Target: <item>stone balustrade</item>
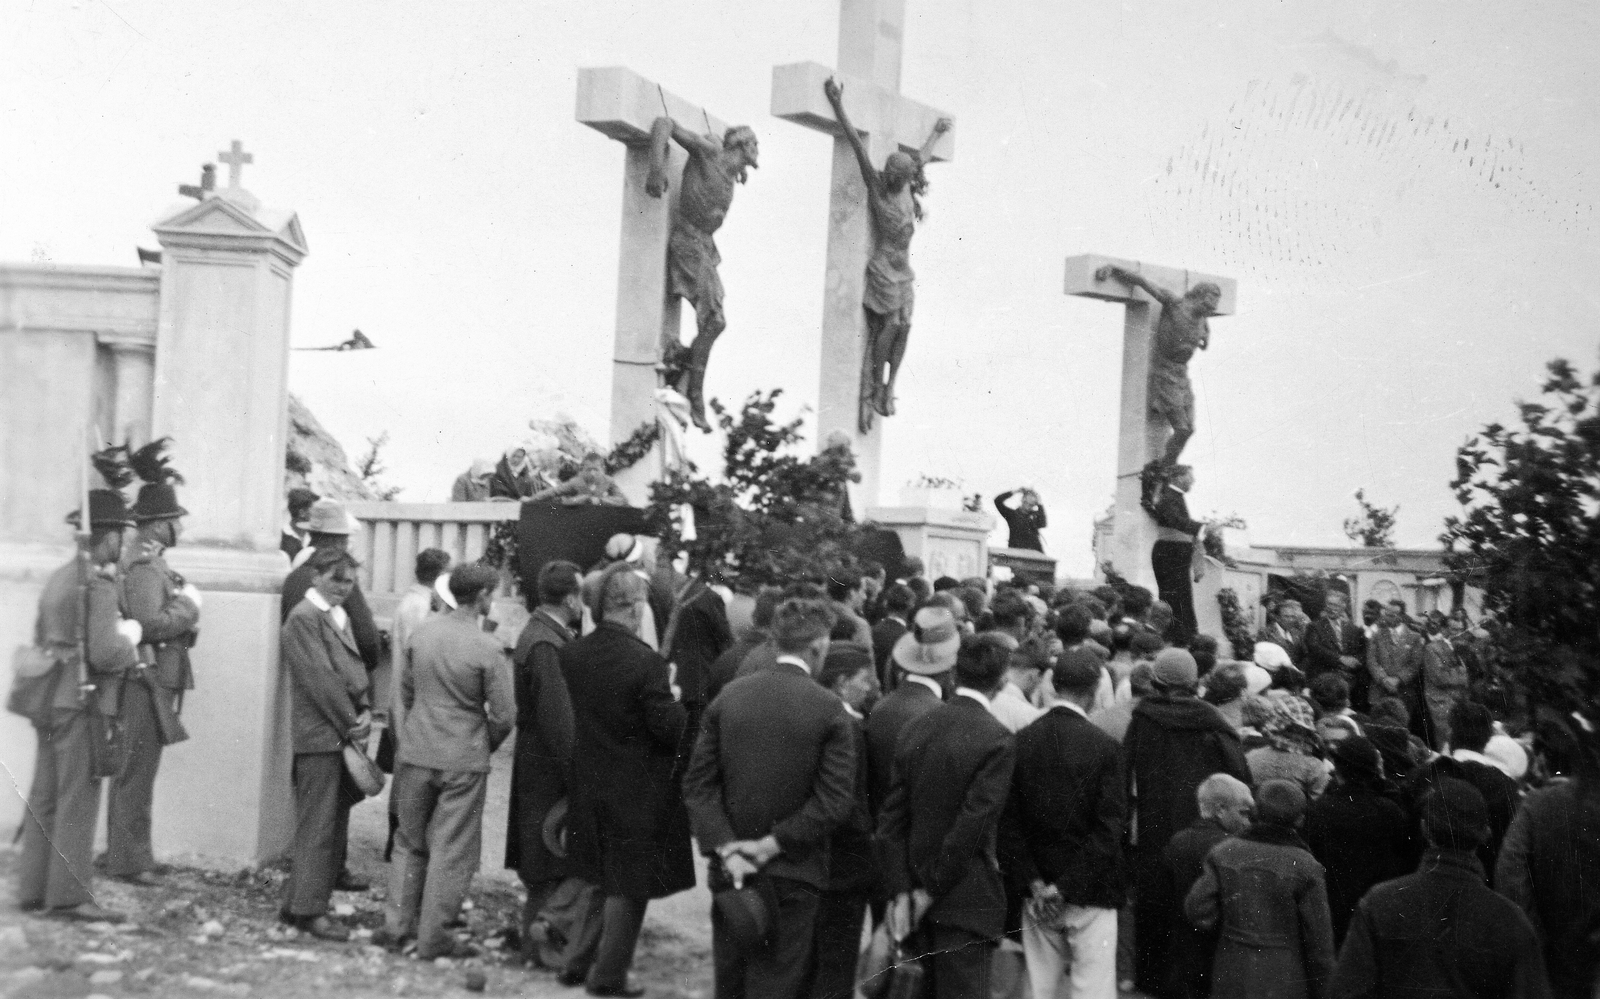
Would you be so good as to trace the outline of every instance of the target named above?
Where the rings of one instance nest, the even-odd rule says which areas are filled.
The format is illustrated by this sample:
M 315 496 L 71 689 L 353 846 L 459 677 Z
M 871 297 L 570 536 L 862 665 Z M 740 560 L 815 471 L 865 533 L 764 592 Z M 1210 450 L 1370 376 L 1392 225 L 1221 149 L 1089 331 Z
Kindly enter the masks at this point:
M 386 619 L 412 581 L 417 552 L 436 547 L 450 553 L 454 565 L 476 561 L 486 550 L 497 524 L 516 521 L 520 516 L 520 504 L 507 502 L 439 503 L 428 504 L 366 501 L 347 502 L 346 509 L 362 523 L 363 530 L 351 539 L 350 549 L 361 564 L 359 580 L 376 617 Z

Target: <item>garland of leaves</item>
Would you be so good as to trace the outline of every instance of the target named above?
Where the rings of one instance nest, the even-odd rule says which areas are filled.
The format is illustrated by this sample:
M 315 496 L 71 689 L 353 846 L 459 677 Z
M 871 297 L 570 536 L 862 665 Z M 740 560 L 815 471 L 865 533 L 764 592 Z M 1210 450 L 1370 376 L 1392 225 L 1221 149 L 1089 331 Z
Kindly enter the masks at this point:
M 1219 590 L 1217 597 L 1222 619 L 1224 633 L 1232 647 L 1234 657 L 1248 659 L 1254 646 L 1253 636 L 1249 620 L 1242 607 L 1237 594 L 1233 589 L 1225 587 Z
M 633 466 L 648 455 L 662 434 L 659 422 L 643 423 L 625 440 L 617 444 L 605 458 L 604 467 L 607 474 L 614 475 Z

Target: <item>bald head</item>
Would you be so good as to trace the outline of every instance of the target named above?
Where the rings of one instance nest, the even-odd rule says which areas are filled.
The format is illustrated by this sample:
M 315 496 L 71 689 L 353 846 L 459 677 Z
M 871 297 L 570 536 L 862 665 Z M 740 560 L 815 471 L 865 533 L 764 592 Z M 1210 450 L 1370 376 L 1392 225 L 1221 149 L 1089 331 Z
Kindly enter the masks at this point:
M 1196 793 L 1199 812 L 1201 818 L 1215 822 L 1231 833 L 1237 833 L 1249 825 L 1254 802 L 1249 786 L 1228 774 L 1216 773 L 1205 779 L 1199 786 Z

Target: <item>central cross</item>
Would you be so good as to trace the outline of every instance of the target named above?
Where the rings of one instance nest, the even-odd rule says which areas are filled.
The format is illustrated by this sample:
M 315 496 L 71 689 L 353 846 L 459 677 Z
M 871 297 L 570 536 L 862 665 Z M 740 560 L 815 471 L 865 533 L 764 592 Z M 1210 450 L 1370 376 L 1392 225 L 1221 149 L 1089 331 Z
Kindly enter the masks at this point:
M 824 95 L 823 84 L 831 75 L 842 84 L 845 112 L 863 137 L 872 163 L 880 170 L 891 152 L 916 152 L 927 141 L 939 119 L 949 115 L 899 95 L 906 0 L 841 0 L 837 73 L 813 62 L 774 67 L 771 110 L 775 116 L 834 136 L 817 419 L 817 443 L 820 450 L 841 434 L 849 441 L 862 477 L 853 508 L 860 511 L 879 504 L 883 419 L 863 430 L 862 395 L 869 340 L 863 306 L 866 267 L 873 248 L 866 193 L 860 167 Z M 932 160 L 949 160 L 954 154 L 954 131 L 948 132 L 933 147 Z
M 242 169 L 244 165 L 253 163 L 253 155 L 244 151 L 240 140 L 233 140 L 229 152 L 218 152 L 218 160 L 229 166 L 229 188 L 237 189 L 242 187 Z
M 728 127 L 722 121 L 626 68 L 579 69 L 576 120 L 625 145 L 621 238 L 611 401 L 610 432 L 613 445 L 627 440 L 641 425 L 656 426 L 658 414 L 657 392 L 665 347 L 680 344 L 681 303 L 669 294 L 667 274 L 668 243 L 681 185 L 680 178 L 687 157 L 677 153 L 667 160 L 668 182 L 666 197 L 651 197 L 645 189 L 651 166 L 650 142 L 655 121 L 664 115 L 690 129 L 722 136 Z M 649 457 L 616 474 L 616 482 L 633 505 L 645 505 L 650 483 L 663 477 L 665 451 L 659 443 Z

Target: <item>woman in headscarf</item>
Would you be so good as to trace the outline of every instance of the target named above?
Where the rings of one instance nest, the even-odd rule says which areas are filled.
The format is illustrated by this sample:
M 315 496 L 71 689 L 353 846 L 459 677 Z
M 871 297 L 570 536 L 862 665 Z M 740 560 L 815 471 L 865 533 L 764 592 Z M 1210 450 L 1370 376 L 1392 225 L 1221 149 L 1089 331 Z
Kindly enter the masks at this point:
M 551 485 L 538 470 L 534 468 L 528 449 L 519 445 L 506 450 L 497 464 L 490 486 L 490 498 L 521 500 L 547 488 Z
M 1300 785 L 1309 800 L 1320 795 L 1329 783 L 1329 767 L 1320 757 L 1322 749 L 1311 710 L 1301 699 L 1286 694 L 1263 698 L 1270 712 L 1260 723 L 1259 730 L 1265 744 L 1246 752 L 1246 758 L 1255 786 L 1269 779 L 1281 779 L 1293 781 Z
M 495 471 L 495 464 L 488 459 L 478 458 L 473 461 L 468 471 L 459 476 L 453 484 L 451 502 L 478 502 L 490 499 L 492 477 Z

